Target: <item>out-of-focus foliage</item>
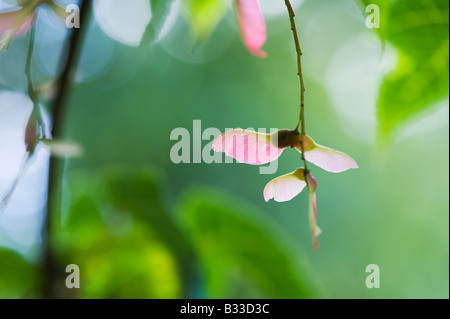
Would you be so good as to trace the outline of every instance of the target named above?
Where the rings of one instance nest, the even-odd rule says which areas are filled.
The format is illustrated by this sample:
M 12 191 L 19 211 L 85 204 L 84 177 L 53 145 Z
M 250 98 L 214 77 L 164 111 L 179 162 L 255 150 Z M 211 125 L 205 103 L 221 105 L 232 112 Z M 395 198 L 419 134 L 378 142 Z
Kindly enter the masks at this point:
M 207 41 L 208 45 L 194 60 L 185 57 L 194 54 L 182 42 L 189 34 L 183 17 L 177 17 L 180 27 L 164 30 L 152 46 L 130 47 L 114 41 L 93 22 L 87 36 L 78 70 L 78 83 L 72 87 L 66 108 L 64 137 L 82 144 L 86 152 L 82 158 L 68 160 L 64 166 L 61 218 L 54 219 L 51 241 L 58 259 L 59 297 L 251 297 L 412 298 L 448 298 L 449 272 L 448 122 L 432 119 L 425 130 L 411 129 L 382 160 L 372 145 L 373 127 L 365 127 L 364 119 L 374 120 L 373 104 L 378 78 L 365 71 L 381 69 L 379 41 L 364 24 L 365 12 L 348 0 L 303 1 L 296 11 L 304 55 L 308 131 L 320 141 L 353 155 L 362 168 L 336 176 L 311 167 L 319 183 L 318 221 L 323 231 L 318 255 L 313 252 L 307 220 L 306 195 L 287 203 L 265 203 L 262 189 L 274 176 L 258 174 L 258 168 L 239 164 L 175 164 L 168 158 L 175 141 L 170 140 L 171 131 L 179 126 L 191 132 L 191 148 L 198 139 L 193 130 L 193 120 L 202 120 L 202 128 L 280 128 L 295 126 L 298 108 L 298 81 L 295 74 L 295 54 L 283 1 L 261 1 L 268 29 L 267 59 L 256 59 L 243 51 L 235 23 L 223 23 Z M 0 297 L 40 297 L 37 278 L 44 278 L 29 261 L 40 263 L 42 206 L 46 185 L 46 153 L 41 152 L 25 175 L 8 211 L 0 218 L 0 244 L 20 251 L 20 256 L 10 251 L 0 254 Z M 64 26 L 53 26 L 42 10 L 32 73 L 37 87 L 44 80 L 56 79 L 46 68 L 57 64 Z M 26 93 L 24 69 L 28 37 L 15 38 L 8 50 L 0 55 L 0 90 Z M 20 133 L 15 142 L 12 128 L 5 113 L 18 113 L 19 99 L 2 99 L 0 121 L 0 183 L 10 183 L 4 167 L 11 164 L 11 156 L 2 156 L 4 147 L 12 153 L 24 145 Z M 416 73 L 418 56 L 426 56 L 410 38 L 395 37 L 402 25 L 397 25 L 397 31 L 385 34 L 387 51 L 393 43 L 408 67 L 398 79 L 408 79 L 408 69 Z M 81 290 L 67 290 L 64 284 L 66 264 L 80 265 Z M 417 1 L 379 1 L 382 28 L 388 29 L 396 25 L 386 10 Z M 381 268 L 381 289 L 366 289 L 366 266 L 374 262 Z M 284 174 L 301 165 L 298 153 L 292 150 L 279 161 L 277 174 Z M 404 109 L 388 100 L 393 121 L 385 127 L 396 127 L 404 120 L 396 116 L 397 108 L 410 118 L 418 109 Z M 425 43 L 448 34 L 440 28 L 432 34 L 419 33 L 417 41 Z M 125 164 L 135 167 L 151 165 L 158 170 L 118 169 L 104 171 L 105 167 Z M 186 192 L 194 184 L 227 189 L 221 192 L 202 189 Z M 408 31 L 409 21 L 428 21 L 417 18 L 398 20 Z M 167 175 L 169 193 L 160 180 L 161 171 Z M 282 3 L 271 16 L 266 12 L 277 3 Z M 427 100 L 436 92 L 428 90 L 420 100 Z M 155 37 L 160 27 L 155 25 L 151 38 Z M 425 0 L 420 3 L 426 8 L 430 2 Z M 321 282 L 318 290 L 314 277 Z
M 96 177 L 78 177 L 71 186 L 74 192 L 68 215 L 63 222 L 63 226 L 55 240 L 58 250 L 65 261 L 79 265 L 83 272 L 82 276 L 83 280 L 81 297 L 94 298 L 104 297 L 119 298 L 174 298 L 182 296 L 181 271 L 177 265 L 182 263 L 177 260 L 178 256 L 184 256 L 189 253 L 189 249 L 184 247 L 186 242 L 178 232 L 160 201 L 155 176 L 150 172 L 140 172 L 129 175 L 129 172 L 112 171 Z
M 31 298 L 37 296 L 38 278 L 38 268 L 32 265 L 14 251 L 0 247 L 0 298 Z
M 225 13 L 227 9 L 225 2 L 221 0 L 185 0 L 184 2 L 186 9 L 186 14 L 196 36 L 198 41 L 201 41 L 205 39 L 212 33 L 219 22 Z
M 157 38 L 161 31 L 172 6 L 173 2 L 172 0 L 150 0 L 150 6 L 152 14 L 152 18 L 150 22 L 146 28 L 145 32 L 141 41 L 141 44 L 150 44 L 154 42 Z
M 387 11 L 382 10 L 387 7 L 385 3 L 381 10 L 381 19 L 387 20 L 382 26 L 385 30 L 386 40 L 398 49 L 399 58 L 396 69 L 387 75 L 382 83 L 378 105 L 379 134 L 382 140 L 392 135 L 398 127 L 413 116 L 425 110 L 440 100 L 448 96 L 449 88 L 449 0 L 432 0 L 428 1 L 412 0 L 399 0 L 392 3 Z
M 203 189 L 196 189 L 184 194 L 184 200 L 181 205 L 180 218 L 186 224 L 188 232 L 193 239 L 195 248 L 201 258 L 208 290 L 213 298 L 226 298 L 230 296 L 237 298 L 248 298 L 249 296 L 259 298 L 310 298 L 319 296 L 312 271 L 302 263 L 302 257 L 280 229 L 271 223 L 255 208 L 241 202 L 237 199 L 214 191 Z
M 366 8 L 370 5 L 375 4 L 379 7 L 381 15 L 380 20 L 380 28 L 377 28 L 376 31 L 378 34 L 384 45 L 384 43 L 386 39 L 386 32 L 388 25 L 388 19 L 385 18 L 389 15 L 391 0 L 377 0 L 376 2 L 372 0 L 357 0 L 357 1 L 362 3 L 362 7 L 361 8 L 363 12 L 363 13 L 368 14 L 371 12 L 366 12 Z
M 186 195 L 189 200 L 180 204 L 178 223 L 173 220 L 171 211 L 164 205 L 164 195 L 160 190 L 157 174 L 151 170 L 111 169 L 95 177 L 78 177 L 70 184 L 74 192 L 68 215 L 62 220 L 63 227 L 55 238 L 57 250 L 63 261 L 80 265 L 83 280 L 80 298 L 173 298 L 190 296 L 189 286 L 195 278 L 195 267 L 207 270 L 206 287 L 202 295 L 208 297 L 244 297 L 248 295 L 277 298 L 309 297 L 318 296 L 311 270 L 300 262 L 301 258 L 294 247 L 278 228 L 259 217 L 261 213 L 243 203 L 226 204 L 230 199 L 218 192 L 198 191 L 191 195 Z M 229 290 L 231 283 L 237 284 L 240 290 Z M 202 257 L 198 262 L 194 252 Z

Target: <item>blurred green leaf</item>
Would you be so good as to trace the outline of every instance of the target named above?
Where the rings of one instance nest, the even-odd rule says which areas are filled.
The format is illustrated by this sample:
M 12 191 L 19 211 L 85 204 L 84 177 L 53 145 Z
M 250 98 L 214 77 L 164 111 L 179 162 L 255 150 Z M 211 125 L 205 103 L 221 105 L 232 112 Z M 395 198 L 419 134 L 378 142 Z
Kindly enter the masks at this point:
M 386 26 L 386 39 L 399 50 L 399 59 L 397 68 L 386 76 L 381 87 L 378 105 L 379 135 L 382 141 L 394 133 L 398 126 L 415 115 L 425 110 L 440 100 L 448 96 L 449 76 L 449 2 L 445 0 L 422 1 L 416 0 L 398 0 L 391 5 L 389 17 Z
M 105 175 L 105 180 L 107 201 L 113 203 L 118 210 L 131 212 L 135 218 L 143 221 L 152 227 L 157 236 L 169 245 L 180 254 L 190 254 L 190 249 L 187 239 L 175 223 L 168 209 L 161 200 L 164 196 L 161 191 L 159 184 L 161 179 L 157 171 L 148 169 L 144 169 L 136 171 L 132 170 L 118 170 L 114 169 L 109 171 Z
M 160 187 L 161 179 L 159 175 L 155 170 L 145 169 L 146 170 L 134 171 L 112 170 L 107 173 L 106 180 L 108 201 L 113 202 L 118 210 L 131 212 L 136 219 L 140 220 L 151 227 L 155 235 L 160 240 L 170 247 L 175 254 L 179 264 L 183 265 L 180 269 L 185 288 L 186 293 L 192 270 L 191 268 L 194 257 L 194 253 L 190 245 L 190 241 L 175 222 L 169 208 L 166 207 L 161 199 L 164 198 Z
M 146 44 L 150 44 L 156 41 L 163 27 L 172 6 L 173 0 L 150 0 L 150 6 L 152 14 L 151 20 L 147 26 L 141 41 L 141 45 Z
M 225 14 L 227 8 L 225 2 L 222 0 L 186 0 L 182 2 L 185 4 L 187 17 L 190 23 L 194 33 L 197 37 L 197 40 L 200 42 L 206 39 L 214 30 L 217 25 Z
M 304 265 L 301 255 L 284 233 L 271 222 L 264 218 L 263 213 L 236 199 L 226 196 L 220 192 L 203 189 L 197 189 L 185 194 L 181 205 L 180 218 L 185 223 L 203 262 L 207 276 L 206 281 L 209 297 L 218 298 L 241 298 L 251 296 L 257 298 L 306 298 L 317 297 L 317 288 L 314 283 L 314 273 Z
M 81 296 L 87 298 L 179 298 L 183 296 L 181 280 L 188 281 L 190 266 L 180 267 L 187 262 L 190 251 L 187 241 L 173 222 L 162 202 L 157 173 L 151 170 L 133 170 L 118 168 L 97 175 L 85 176 L 79 174 L 71 183 L 72 195 L 69 213 L 57 237 L 58 251 L 63 260 L 79 265 L 83 280 Z
M 0 299 L 7 298 L 29 298 L 36 297 L 37 293 L 36 289 L 37 287 L 37 271 L 35 267 L 27 262 L 22 256 L 11 250 L 0 247 Z
M 373 29 L 376 31 L 380 38 L 384 47 L 384 45 L 386 38 L 387 22 L 387 18 L 389 14 L 391 2 L 391 0 L 379 0 L 375 2 L 376 1 L 370 0 L 356 0 L 361 2 L 363 6 L 363 12 L 366 18 L 367 18 L 370 13 L 366 12 L 366 8 L 370 5 L 375 4 L 379 7 L 380 11 L 380 28 Z
M 84 255 L 80 267 L 84 284 L 82 288 L 82 297 L 87 298 L 181 298 L 181 293 L 176 261 L 172 253 L 165 244 L 148 236 L 147 229 L 137 227 L 132 233 L 119 239 L 111 237 L 107 238 L 100 242 L 96 242 Z

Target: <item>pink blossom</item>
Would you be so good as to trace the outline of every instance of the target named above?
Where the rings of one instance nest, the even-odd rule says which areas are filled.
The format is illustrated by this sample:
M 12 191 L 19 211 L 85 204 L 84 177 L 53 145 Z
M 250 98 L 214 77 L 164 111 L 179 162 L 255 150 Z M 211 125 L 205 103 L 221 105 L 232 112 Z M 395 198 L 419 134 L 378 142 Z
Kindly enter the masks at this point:
M 20 9 L 20 10 L 9 12 L 4 13 L 0 13 L 0 36 L 4 36 L 7 32 L 11 32 L 13 36 L 18 36 L 26 33 L 30 26 L 31 20 L 31 15 L 28 15 L 26 9 Z
M 42 4 L 48 5 L 56 15 L 63 19 L 68 16 L 65 10 L 60 7 L 52 1 L 48 0 L 31 0 L 29 1 L 21 1 L 17 4 L 24 6 L 21 9 L 14 11 L 0 13 L 0 51 L 7 49 L 10 43 L 13 38 L 25 34 L 32 26 L 35 10 Z
M 257 0 L 235 0 L 236 6 L 237 17 L 243 41 L 250 52 L 254 55 L 263 58 L 267 56 L 266 52 L 260 50 L 266 41 L 266 25 Z

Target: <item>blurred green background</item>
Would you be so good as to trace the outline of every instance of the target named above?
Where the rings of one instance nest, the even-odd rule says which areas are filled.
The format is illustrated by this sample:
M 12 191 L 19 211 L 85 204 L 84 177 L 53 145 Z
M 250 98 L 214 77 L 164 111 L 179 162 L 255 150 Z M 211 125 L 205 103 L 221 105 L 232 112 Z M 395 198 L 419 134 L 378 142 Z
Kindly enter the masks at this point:
M 293 43 L 282 1 L 276 5 L 261 1 L 268 27 L 267 59 L 259 59 L 250 55 L 242 45 L 233 12 L 227 9 L 212 33 L 199 44 L 192 38 L 188 19 L 181 11 L 167 34 L 152 45 L 127 46 L 109 37 L 95 19 L 91 22 L 65 119 L 65 139 L 80 142 L 86 154 L 78 159 L 69 159 L 64 165 L 61 212 L 55 212 L 51 241 L 59 266 L 54 285 L 59 297 L 100 298 L 449 298 L 449 172 L 448 91 L 427 100 L 427 105 L 400 117 L 387 142 L 377 140 L 377 102 L 379 91 L 389 101 L 389 89 L 379 89 L 385 75 L 394 70 L 402 55 L 400 46 L 365 26 L 366 12 L 359 2 L 347 0 L 310 1 L 296 2 L 297 20 L 304 53 L 307 131 L 317 142 L 350 154 L 359 163 L 360 169 L 334 175 L 312 166 L 312 171 L 318 182 L 318 222 L 323 232 L 319 238 L 320 251 L 314 254 L 310 237 L 305 193 L 286 203 L 265 202 L 262 193 L 265 184 L 275 177 L 295 170 L 301 163 L 298 152 L 287 150 L 279 160 L 277 174 L 261 175 L 258 167 L 241 164 L 173 164 L 170 159 L 170 150 L 176 142 L 169 139 L 172 130 L 179 127 L 188 129 L 193 139 L 193 120 L 201 120 L 202 129 L 210 128 L 294 128 L 298 114 L 298 84 Z M 32 212 L 18 215 L 13 202 L 0 219 L 0 298 L 39 297 L 42 285 L 40 229 L 43 211 L 28 196 L 43 198 L 19 188 L 13 199 L 27 204 L 18 209 Z M 0 91 L 24 92 L 17 69 L 23 65 L 17 54 L 26 48 L 27 37 L 15 39 L 9 51 L 0 55 Z M 60 42 L 39 44 L 39 35 L 49 31 L 43 22 L 37 38 L 39 48 L 33 61 L 37 79 L 51 79 L 52 67 L 45 68 L 47 53 L 60 46 Z M 82 289 L 69 291 L 64 285 L 66 264 L 80 265 Z M 368 264 L 378 264 L 381 274 L 381 288 L 369 290 L 365 284 Z M 442 13 L 448 29 L 448 1 Z M 32 229 L 34 235 L 26 242 L 19 240 Z M 432 43 L 433 34 L 424 29 L 423 37 Z M 47 189 L 44 176 L 38 188 Z M 448 33 L 442 32 L 447 39 L 447 75 L 448 71 Z M 9 179 L 2 178 L 0 183 L 7 186 Z M 392 118 L 399 113 L 392 107 Z M 449 79 L 437 76 L 437 82 Z

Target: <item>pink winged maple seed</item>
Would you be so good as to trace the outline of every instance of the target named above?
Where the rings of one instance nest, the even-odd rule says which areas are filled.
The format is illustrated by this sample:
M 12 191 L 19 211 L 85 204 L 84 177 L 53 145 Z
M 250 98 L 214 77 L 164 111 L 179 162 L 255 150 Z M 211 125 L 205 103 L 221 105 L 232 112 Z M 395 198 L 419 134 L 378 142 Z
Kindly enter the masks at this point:
M 243 41 L 250 52 L 254 55 L 263 58 L 267 56 L 266 52 L 262 51 L 261 49 L 267 39 L 266 32 L 266 25 L 257 0 L 235 0 L 236 5 L 237 17 Z
M 305 159 L 310 162 L 323 169 L 330 172 L 337 173 L 345 171 L 354 168 L 358 168 L 358 165 L 353 158 L 346 154 L 341 152 L 318 144 L 309 136 L 305 136 Z M 301 152 L 301 146 L 296 146 L 297 150 Z
M 277 146 L 274 135 L 270 134 L 258 133 L 253 131 L 240 129 L 233 129 L 222 134 L 214 140 L 212 148 L 217 152 L 223 152 L 228 156 L 235 158 L 239 162 L 254 165 L 260 165 L 268 163 L 277 159 L 282 153 L 284 149 Z
M 264 190 L 264 198 L 267 203 L 271 198 L 278 202 L 283 202 L 288 201 L 299 195 L 306 185 L 304 173 L 304 168 L 300 168 L 295 171 L 291 173 L 278 177 L 269 182 L 266 186 Z

